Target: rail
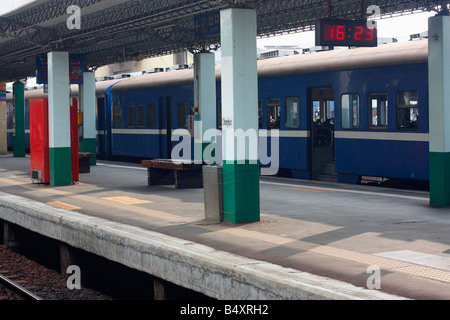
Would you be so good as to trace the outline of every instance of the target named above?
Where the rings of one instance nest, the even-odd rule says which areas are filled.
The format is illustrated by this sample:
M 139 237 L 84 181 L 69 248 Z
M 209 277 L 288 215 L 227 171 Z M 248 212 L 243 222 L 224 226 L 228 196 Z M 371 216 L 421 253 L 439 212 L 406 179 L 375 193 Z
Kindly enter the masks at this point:
M 23 297 L 24 298 L 30 300 L 42 300 L 40 297 L 34 294 L 16 283 L 3 275 L 0 274 L 0 283 L 5 285 L 16 293 Z

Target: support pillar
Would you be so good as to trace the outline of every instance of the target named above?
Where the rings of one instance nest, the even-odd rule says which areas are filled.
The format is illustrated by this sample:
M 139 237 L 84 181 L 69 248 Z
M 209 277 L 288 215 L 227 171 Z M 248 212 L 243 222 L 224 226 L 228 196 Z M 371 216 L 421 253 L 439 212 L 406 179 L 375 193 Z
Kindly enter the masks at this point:
M 9 222 L 4 221 L 3 224 L 3 238 L 2 240 L 4 245 L 9 248 L 12 246 L 17 246 L 15 234 L 13 227 Z
M 82 125 L 83 131 L 82 139 L 80 145 L 80 151 L 92 153 L 95 156 L 89 160 L 91 165 L 96 165 L 97 136 L 96 131 L 96 106 L 95 83 L 95 74 L 92 72 L 84 72 L 83 77 L 83 84 L 79 86 L 81 111 L 83 115 L 82 119 L 83 119 Z
M 2 83 L 1 85 L 0 83 L 0 155 L 6 155 L 8 151 L 7 146 L 7 113 L 6 92 L 6 84 Z
M 25 102 L 24 91 L 25 87 L 23 83 L 17 82 L 13 84 L 14 108 L 14 120 L 15 122 L 14 127 L 13 150 L 14 157 L 25 157 Z
M 223 158 L 223 200 L 224 220 L 234 223 L 260 221 L 259 159 L 258 154 L 258 103 L 257 80 L 257 50 L 256 40 L 257 32 L 256 11 L 252 9 L 244 9 L 234 8 L 221 11 L 221 37 L 222 59 L 222 136 Z
M 450 16 L 436 16 L 429 18 L 428 62 L 429 84 L 429 125 L 430 141 L 429 145 L 430 163 L 430 205 L 439 207 L 450 206 L 450 62 L 448 58 L 450 55 Z
M 154 300 L 162 301 L 167 300 L 166 295 L 165 285 L 163 280 L 160 280 L 155 278 L 154 281 Z
M 194 103 L 195 107 L 198 107 L 199 113 L 198 122 L 196 118 L 196 124 L 200 124 L 195 126 L 195 147 L 194 152 L 195 156 L 195 160 L 200 162 L 204 160 L 211 164 L 215 159 L 208 156 L 211 155 L 215 156 L 217 152 L 213 155 L 216 144 L 216 134 L 212 137 L 205 134 L 207 130 L 216 129 L 216 89 L 215 66 L 215 55 L 212 53 L 198 53 L 194 55 Z M 207 159 L 203 159 L 205 155 Z M 204 152 L 207 147 L 207 152 Z
M 49 52 L 48 57 L 49 117 L 49 163 L 50 185 L 55 186 L 69 185 L 72 183 L 71 170 L 71 150 L 70 119 L 69 64 L 69 54 L 66 52 Z
M 60 243 L 59 247 L 60 251 L 60 273 L 64 275 L 66 275 L 69 266 L 78 264 L 78 262 L 72 251 L 72 248 L 67 245 L 63 243 Z

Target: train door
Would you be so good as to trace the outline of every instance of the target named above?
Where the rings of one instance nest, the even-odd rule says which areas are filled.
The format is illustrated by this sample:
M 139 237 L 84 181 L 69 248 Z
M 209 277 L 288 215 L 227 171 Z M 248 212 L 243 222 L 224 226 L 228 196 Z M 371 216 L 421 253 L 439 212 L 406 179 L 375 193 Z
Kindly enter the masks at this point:
M 171 101 L 170 97 L 161 97 L 159 99 L 160 121 L 160 127 L 161 131 L 160 136 L 160 150 L 161 158 L 166 159 L 171 159 L 172 141 L 171 142 L 172 128 L 172 122 Z
M 105 142 L 106 136 L 106 102 L 104 97 L 101 97 L 97 98 L 97 127 L 98 155 L 103 158 L 106 154 L 106 140 Z
M 314 180 L 334 180 L 336 176 L 334 164 L 334 118 L 335 114 L 334 103 L 334 91 L 332 87 L 319 87 L 315 88 L 311 88 L 310 94 L 311 100 L 312 119 L 311 120 L 311 178 Z

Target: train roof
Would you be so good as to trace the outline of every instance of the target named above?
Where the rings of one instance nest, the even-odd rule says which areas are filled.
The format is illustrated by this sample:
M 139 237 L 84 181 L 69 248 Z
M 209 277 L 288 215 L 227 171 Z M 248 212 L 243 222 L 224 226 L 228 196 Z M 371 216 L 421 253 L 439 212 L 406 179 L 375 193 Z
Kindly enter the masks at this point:
M 26 99 L 44 99 L 48 98 L 48 93 L 45 93 L 43 88 L 37 88 L 39 89 L 27 90 L 25 91 L 25 95 Z M 78 85 L 71 85 L 70 88 L 70 96 L 73 97 L 77 97 L 78 95 Z M 9 92 L 7 94 L 7 101 L 12 101 L 13 97 L 13 93 Z
M 319 52 L 266 59 L 258 61 L 258 73 L 259 77 L 281 76 L 286 75 L 311 73 L 360 68 L 374 67 L 414 63 L 427 62 L 428 56 L 428 41 L 424 39 L 413 41 L 392 43 L 380 45 L 374 48 L 356 48 L 348 50 L 336 50 Z M 192 83 L 193 79 L 193 69 L 166 72 L 150 74 L 124 79 L 113 88 L 113 91 L 126 90 L 131 88 L 135 89 L 158 86 L 179 85 Z M 220 79 L 221 75 L 221 66 L 216 64 L 216 79 Z
M 131 88 L 136 89 L 159 86 L 163 86 L 178 85 L 188 84 L 192 83 L 193 79 L 193 69 L 184 69 L 180 70 L 175 70 L 166 72 L 162 72 L 147 74 L 130 78 L 126 78 L 120 81 L 112 90 L 113 91 L 127 90 Z M 216 66 L 216 73 L 217 75 L 218 66 Z
M 348 50 L 341 50 L 325 51 L 300 55 L 289 56 L 258 61 L 258 73 L 260 77 L 288 75 L 293 74 L 312 73 L 339 70 L 376 67 L 394 65 L 427 62 L 428 56 L 428 40 L 416 40 L 418 41 L 399 42 L 379 45 L 378 47 L 370 48 L 361 47 Z
M 100 81 L 96 82 L 96 94 L 97 96 L 104 95 L 108 89 L 121 81 L 120 79 L 114 79 L 110 80 Z
M 335 50 L 272 58 L 258 61 L 258 77 L 265 77 L 289 75 L 352 69 L 414 63 L 427 62 L 428 56 L 428 39 L 384 44 L 374 48 L 356 48 L 348 50 Z M 113 91 L 125 90 L 161 86 L 191 84 L 193 80 L 193 69 L 185 69 L 166 72 L 151 73 L 129 78 L 100 81 L 96 82 L 96 96 L 104 95 L 107 90 L 113 86 Z M 41 89 L 25 91 L 26 98 L 45 98 L 49 96 Z M 71 96 L 78 96 L 78 85 L 71 85 Z M 216 79 L 221 78 L 221 65 L 215 65 Z M 12 100 L 12 94 L 8 92 L 7 100 Z

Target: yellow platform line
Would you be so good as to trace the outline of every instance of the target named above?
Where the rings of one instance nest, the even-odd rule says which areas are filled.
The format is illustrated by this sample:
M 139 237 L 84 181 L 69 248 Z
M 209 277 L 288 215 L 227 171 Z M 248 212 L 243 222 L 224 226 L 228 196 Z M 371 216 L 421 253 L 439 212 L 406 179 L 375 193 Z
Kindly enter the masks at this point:
M 370 265 L 378 265 L 381 269 L 405 273 L 411 275 L 440 281 L 450 283 L 450 272 L 443 270 L 401 261 L 387 258 L 380 257 L 368 254 L 365 254 L 343 249 L 336 248 L 328 246 L 320 246 L 309 251 L 339 258 L 354 262 Z
M 119 196 L 117 197 L 109 197 L 103 198 L 101 199 L 117 202 L 123 204 L 133 205 L 136 204 L 143 204 L 152 203 L 152 201 L 142 200 L 126 196 Z
M 125 204 L 119 202 L 115 202 L 101 198 L 97 198 L 89 196 L 81 195 L 72 195 L 71 198 L 77 199 L 83 201 L 89 202 L 95 204 L 122 210 L 128 212 L 132 212 L 137 214 L 159 219 L 162 220 L 168 221 L 172 223 L 186 223 L 195 221 L 197 219 L 179 216 L 172 214 L 156 210 Z
M 57 207 L 68 210 L 78 210 L 83 208 L 76 206 L 68 204 L 63 202 L 58 201 L 55 201 L 51 202 L 47 202 L 46 204 Z
M 260 232 L 248 230 L 239 227 L 215 231 L 217 232 L 244 238 L 262 241 L 280 246 L 285 246 L 294 247 L 303 251 L 341 259 L 369 266 L 375 265 L 381 268 L 379 269 L 392 271 L 443 282 L 450 283 L 450 272 L 443 270 L 388 258 L 342 249 L 324 245 L 319 245 L 312 243 L 293 239 L 281 236 L 267 234 Z
M 18 181 L 10 179 L 4 178 L 0 178 L 0 182 L 1 182 L 13 185 L 24 185 L 31 184 L 31 181 L 29 182 Z

